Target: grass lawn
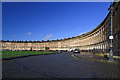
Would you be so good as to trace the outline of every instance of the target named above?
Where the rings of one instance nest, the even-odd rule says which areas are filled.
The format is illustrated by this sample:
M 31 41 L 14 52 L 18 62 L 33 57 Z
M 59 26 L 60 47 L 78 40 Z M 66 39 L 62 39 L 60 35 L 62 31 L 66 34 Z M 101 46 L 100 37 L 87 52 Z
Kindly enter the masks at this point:
M 117 58 L 120 59 L 120 56 L 113 56 L 113 58 Z M 102 54 L 94 54 L 100 56 L 105 56 Z M 108 55 L 107 55 L 108 57 L 110 56 Z
M 49 52 L 45 51 L 0 51 L 0 55 L 2 54 L 2 56 L 0 56 L 1 59 L 2 58 L 8 58 L 22 56 L 32 55 L 43 54 L 50 54 L 55 53 L 57 52 L 53 52 L 47 51 Z M 1 52 L 2 52 L 2 53 L 1 53 Z

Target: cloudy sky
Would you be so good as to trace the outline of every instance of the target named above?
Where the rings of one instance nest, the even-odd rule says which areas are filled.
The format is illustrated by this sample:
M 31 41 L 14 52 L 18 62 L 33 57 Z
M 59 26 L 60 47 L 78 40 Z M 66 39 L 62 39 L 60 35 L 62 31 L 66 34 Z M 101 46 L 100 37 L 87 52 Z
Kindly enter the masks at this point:
M 100 24 L 104 19 L 107 15 L 109 11 L 108 12 L 109 5 L 110 7 L 110 2 L 3 2 L 2 5 L 2 39 L 5 40 L 29 40 L 40 40 L 38 41 L 45 40 L 53 40 L 70 37 L 77 36 L 92 30 Z

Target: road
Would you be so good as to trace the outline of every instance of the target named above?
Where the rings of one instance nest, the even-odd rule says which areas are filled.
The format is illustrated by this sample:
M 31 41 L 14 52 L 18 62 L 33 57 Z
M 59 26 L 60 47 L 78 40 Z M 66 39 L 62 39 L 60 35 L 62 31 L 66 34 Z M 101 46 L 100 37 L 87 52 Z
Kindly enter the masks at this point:
M 23 58 L 15 59 L 11 60 L 3 61 L 2 68 L 2 77 L 5 78 L 118 78 L 117 66 L 116 64 L 108 63 L 102 63 L 88 60 L 82 59 L 78 59 L 71 56 L 73 53 L 69 53 L 65 52 L 64 53 L 48 55 L 46 55 L 32 56 Z

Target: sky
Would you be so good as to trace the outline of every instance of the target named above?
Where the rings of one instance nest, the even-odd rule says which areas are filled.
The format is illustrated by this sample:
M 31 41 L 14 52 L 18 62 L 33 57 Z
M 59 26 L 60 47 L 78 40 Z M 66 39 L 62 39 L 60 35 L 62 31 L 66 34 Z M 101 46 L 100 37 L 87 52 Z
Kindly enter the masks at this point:
M 109 12 L 108 9 L 109 8 L 111 3 L 109 2 L 3 2 L 2 5 L 2 39 L 4 40 L 8 40 L 10 41 L 15 40 L 22 41 L 20 40 L 26 41 L 24 40 L 31 41 L 29 40 L 33 41 L 50 40 L 62 39 L 70 37 L 74 37 L 81 34 L 86 33 L 89 31 L 91 31 L 96 27 L 104 20 L 108 13 Z

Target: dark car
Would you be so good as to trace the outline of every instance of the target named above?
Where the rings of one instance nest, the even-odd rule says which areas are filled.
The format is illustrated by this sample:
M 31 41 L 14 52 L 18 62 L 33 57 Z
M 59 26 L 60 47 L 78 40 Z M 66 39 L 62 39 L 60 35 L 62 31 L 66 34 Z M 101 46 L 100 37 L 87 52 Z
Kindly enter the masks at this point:
M 66 50 L 62 50 L 62 52 L 66 52 Z
M 80 49 L 76 49 L 72 52 L 76 53 L 80 53 Z

